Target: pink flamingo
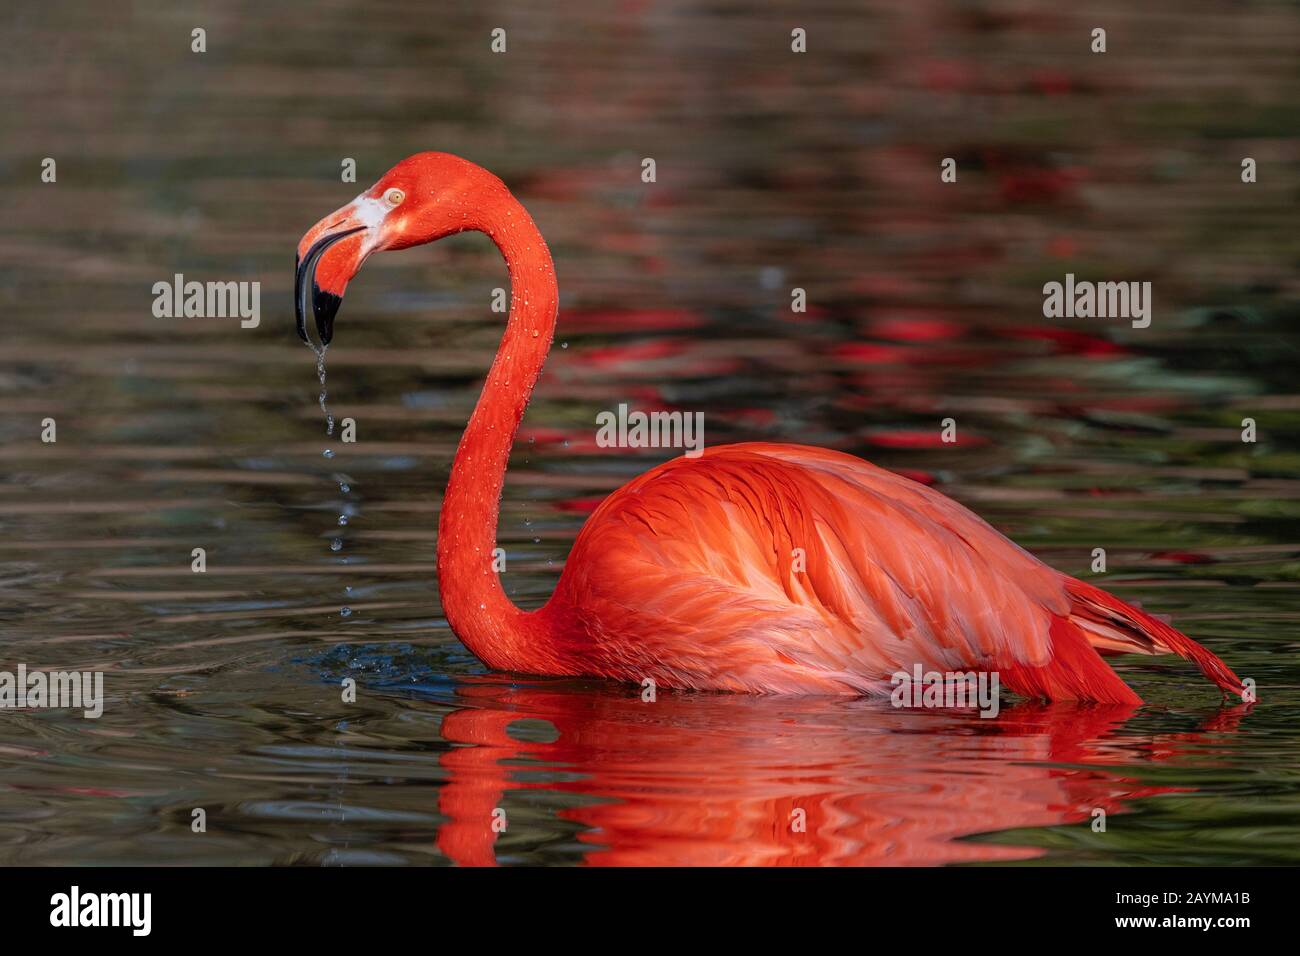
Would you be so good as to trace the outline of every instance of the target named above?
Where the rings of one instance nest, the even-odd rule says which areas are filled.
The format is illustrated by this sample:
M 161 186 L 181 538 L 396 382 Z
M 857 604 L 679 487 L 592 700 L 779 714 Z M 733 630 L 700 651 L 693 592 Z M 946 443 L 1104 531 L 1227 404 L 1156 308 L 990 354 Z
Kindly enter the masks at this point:
M 923 485 L 842 453 L 801 445 L 750 443 L 708 448 L 698 458 L 676 458 L 636 478 L 601 502 L 577 536 L 553 596 L 539 610 L 522 611 L 507 598 L 492 564 L 499 505 L 511 445 L 550 346 L 557 317 L 557 282 L 549 249 L 528 213 L 495 175 L 455 155 L 426 151 L 403 160 L 352 202 L 321 220 L 300 241 L 296 280 L 297 327 L 304 340 L 309 309 L 325 346 L 347 285 L 370 253 L 428 243 L 458 232 L 486 232 L 504 256 L 511 282 L 511 304 L 504 335 L 454 459 L 439 522 L 437 565 L 441 601 L 451 629 L 478 658 L 494 669 L 545 675 L 585 675 L 672 688 L 784 693 L 888 694 L 896 671 L 994 671 L 1008 688 L 1028 697 L 1136 704 L 1141 700 L 1101 658 L 1100 653 L 1179 654 L 1226 692 L 1243 693 L 1242 683 L 1218 657 L 1162 621 L 1038 561 L 964 507 Z

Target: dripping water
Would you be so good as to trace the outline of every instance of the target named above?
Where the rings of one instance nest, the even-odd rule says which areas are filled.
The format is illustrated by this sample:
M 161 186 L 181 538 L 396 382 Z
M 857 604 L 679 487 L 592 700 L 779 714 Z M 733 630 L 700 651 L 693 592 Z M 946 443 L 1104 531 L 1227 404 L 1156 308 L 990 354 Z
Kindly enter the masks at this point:
M 334 436 L 335 420 L 328 406 L 326 356 L 328 346 L 311 341 L 307 342 L 316 357 L 316 370 L 320 388 L 318 403 L 325 420 L 327 439 Z M 352 479 L 344 474 L 336 472 L 333 476 L 343 500 L 335 526 L 340 528 L 347 527 L 350 518 L 358 512 L 352 499 Z M 329 550 L 336 555 L 344 550 L 345 543 L 341 533 L 329 539 Z M 326 447 L 321 454 L 325 459 L 333 459 L 336 454 L 332 448 Z M 340 609 L 340 617 L 351 617 L 352 609 L 344 604 Z M 352 594 L 353 588 L 349 585 L 342 588 L 345 598 Z M 342 556 L 339 560 L 345 564 L 349 563 L 348 557 Z
M 327 405 L 326 370 L 325 358 L 328 346 L 323 344 L 318 349 L 313 343 L 312 347 L 317 357 L 317 373 L 320 385 L 319 400 L 319 405 L 326 421 L 326 433 L 328 437 L 332 437 L 334 432 L 334 419 Z M 327 450 L 326 457 L 332 457 L 332 453 Z
M 331 551 L 337 554 L 343 550 L 345 542 L 342 536 L 344 528 L 348 526 L 350 518 L 357 514 L 357 509 L 353 500 L 352 485 L 352 479 L 344 473 L 334 473 L 333 478 L 337 484 L 342 501 L 336 521 L 336 526 L 339 530 L 338 535 L 332 538 L 330 544 Z M 349 606 L 345 605 L 340 608 L 340 616 L 345 618 L 351 616 L 352 610 Z M 348 585 L 342 589 L 345 599 L 352 594 L 352 587 Z M 349 561 L 348 557 L 342 557 L 341 561 L 346 565 Z

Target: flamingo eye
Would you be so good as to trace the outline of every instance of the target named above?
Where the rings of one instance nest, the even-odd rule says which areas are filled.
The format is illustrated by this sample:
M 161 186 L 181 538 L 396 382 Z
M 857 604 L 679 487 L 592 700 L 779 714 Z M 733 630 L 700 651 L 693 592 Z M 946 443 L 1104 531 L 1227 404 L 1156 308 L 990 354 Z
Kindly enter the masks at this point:
M 405 193 L 399 188 L 391 188 L 386 190 L 382 197 L 384 202 L 391 207 L 396 207 L 404 201 L 405 197 Z

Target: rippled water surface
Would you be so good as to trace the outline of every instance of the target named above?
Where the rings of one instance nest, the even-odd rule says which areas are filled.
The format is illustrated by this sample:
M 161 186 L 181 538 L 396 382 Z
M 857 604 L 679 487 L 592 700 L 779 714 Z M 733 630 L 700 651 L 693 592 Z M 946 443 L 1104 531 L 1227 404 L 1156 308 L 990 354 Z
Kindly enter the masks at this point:
M 1300 542 L 1295 209 L 1297 16 L 1279 4 L 1105 4 L 1087 13 L 1029 12 L 1025 6 L 820 2 L 745 14 L 742 4 L 437 5 L 410 2 L 23 4 L 5 10 L 0 141 L 0 615 L 4 666 L 104 670 L 107 706 L 97 722 L 63 711 L 0 711 L 0 863 L 1292 863 L 1298 860 Z M 529 208 L 551 244 L 562 288 L 560 332 L 512 457 L 499 536 L 512 598 L 532 608 L 548 596 L 578 528 L 601 497 L 663 456 L 596 447 L 594 415 L 619 403 L 705 412 L 707 441 L 792 440 L 843 449 L 936 486 L 1053 565 L 1170 617 L 1260 686 L 1259 704 L 1231 706 L 1177 659 L 1115 664 L 1148 703 L 1138 710 L 1007 701 L 994 721 L 963 712 L 899 712 L 880 702 L 665 693 L 648 705 L 633 687 L 490 674 L 448 632 L 434 582 L 435 526 L 451 458 L 501 331 L 489 303 L 505 269 L 482 235 L 373 258 L 350 288 L 327 360 L 331 412 L 357 421 L 357 443 L 326 437 L 312 355 L 293 335 L 291 260 L 300 234 L 405 155 L 430 148 L 460 153 L 500 173 Z M 1154 282 L 1153 325 L 1042 318 L 1040 286 L 1063 275 Z M 151 285 L 180 273 L 192 280 L 260 280 L 262 321 L 154 318 Z M 1086 52 L 1094 20 L 1109 27 L 1110 53 Z M 808 29 L 809 53 L 789 52 L 791 27 Z M 938 182 L 943 156 L 958 159 L 958 183 Z M 1258 160 L 1259 182 L 1240 183 L 1241 157 Z M 508 29 L 508 53 L 489 52 L 493 27 Z M 359 184 L 338 182 L 343 158 L 356 159 Z M 208 53 L 189 52 L 193 27 L 207 29 Z M 791 288 L 807 289 L 808 312 L 790 312 Z M 57 184 L 39 182 L 45 156 L 57 158 Z M 941 443 L 938 423 L 951 416 L 960 441 Z M 642 158 L 656 158 L 658 182 L 640 182 Z M 206 548 L 207 573 L 191 571 L 192 549 Z M 57 443 L 40 441 L 44 418 L 57 420 Z M 1093 549 L 1106 549 L 1107 573 L 1092 574 Z M 1258 442 L 1241 441 L 1242 419 L 1256 421 Z

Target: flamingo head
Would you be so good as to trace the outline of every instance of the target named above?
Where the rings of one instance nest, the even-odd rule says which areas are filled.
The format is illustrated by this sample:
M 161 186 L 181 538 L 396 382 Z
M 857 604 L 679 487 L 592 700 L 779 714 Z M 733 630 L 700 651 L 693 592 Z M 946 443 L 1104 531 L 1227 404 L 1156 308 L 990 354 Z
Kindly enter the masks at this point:
M 481 228 L 483 206 L 506 190 L 499 179 L 478 166 L 451 154 L 424 151 L 400 162 L 357 198 L 323 218 L 304 235 L 298 246 L 295 286 L 296 319 L 299 335 L 309 343 L 305 319 L 310 309 L 322 344 L 327 346 L 332 338 L 334 321 L 348 283 L 372 252 L 403 248 L 431 242 L 456 232 Z

